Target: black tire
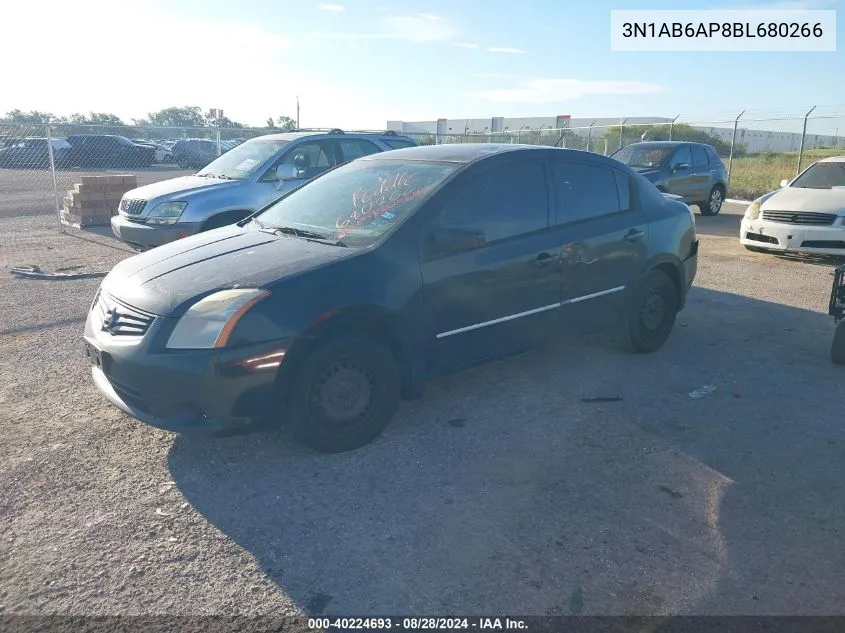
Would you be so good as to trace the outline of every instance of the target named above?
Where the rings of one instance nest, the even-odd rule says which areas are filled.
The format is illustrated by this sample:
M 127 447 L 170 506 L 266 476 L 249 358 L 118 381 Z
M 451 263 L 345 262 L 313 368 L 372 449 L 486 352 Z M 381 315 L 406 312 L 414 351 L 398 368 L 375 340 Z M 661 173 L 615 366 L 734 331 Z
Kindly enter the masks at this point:
M 629 351 L 640 353 L 651 353 L 657 351 L 667 340 L 674 326 L 680 302 L 678 291 L 675 285 L 668 275 L 660 270 L 652 270 L 634 292 L 625 311 L 622 327 L 622 345 Z
M 349 338 L 331 339 L 310 354 L 296 372 L 289 387 L 284 417 L 295 440 L 312 450 L 322 453 L 338 453 L 357 449 L 371 442 L 382 433 L 393 417 L 399 404 L 401 383 L 399 370 L 391 353 L 385 346 L 372 338 Z M 339 414 L 338 408 L 359 409 L 357 415 L 344 421 Z M 345 378 L 353 384 L 353 388 L 347 388 L 343 382 L 332 384 Z M 345 396 L 347 401 L 341 405 L 331 400 Z
M 845 320 L 838 322 L 834 335 L 831 347 L 831 359 L 834 364 L 845 364 Z
M 725 193 L 724 188 L 720 185 L 714 185 L 710 191 L 707 200 L 696 204 L 698 205 L 702 216 L 714 216 L 719 214 L 724 202 Z

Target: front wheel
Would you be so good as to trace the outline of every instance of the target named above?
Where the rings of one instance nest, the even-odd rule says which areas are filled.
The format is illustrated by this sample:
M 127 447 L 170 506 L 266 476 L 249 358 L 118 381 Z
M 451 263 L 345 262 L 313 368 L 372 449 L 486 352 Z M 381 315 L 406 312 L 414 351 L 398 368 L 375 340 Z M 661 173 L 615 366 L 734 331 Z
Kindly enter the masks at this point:
M 835 332 L 831 348 L 831 359 L 834 364 L 845 364 L 845 320 L 838 322 Z
M 366 338 L 345 338 L 329 340 L 308 356 L 293 378 L 288 393 L 286 415 L 293 437 L 308 448 L 323 453 L 338 453 L 357 449 L 369 443 L 379 436 L 395 414 L 400 398 L 400 374 L 393 356 L 387 348 L 377 341 Z
M 622 330 L 622 338 L 623 346 L 630 351 L 641 353 L 651 353 L 657 351 L 667 340 L 674 326 L 680 302 L 678 290 L 667 274 L 660 270 L 652 270 L 633 294 L 625 312 Z
M 719 214 L 724 201 L 724 193 L 722 189 L 719 185 L 715 185 L 711 190 L 706 201 L 698 204 L 702 215 L 705 216 L 714 216 Z

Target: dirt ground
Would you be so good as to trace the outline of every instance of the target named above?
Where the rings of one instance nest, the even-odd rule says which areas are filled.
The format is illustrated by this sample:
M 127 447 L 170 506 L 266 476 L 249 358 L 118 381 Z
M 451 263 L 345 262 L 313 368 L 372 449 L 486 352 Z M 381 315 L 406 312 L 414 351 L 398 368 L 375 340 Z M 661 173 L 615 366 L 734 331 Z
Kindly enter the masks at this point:
M 94 389 L 80 343 L 84 316 L 100 280 L 22 281 L 2 271 L 0 282 L 0 611 L 9 614 L 465 614 L 844 614 L 845 451 L 843 370 L 828 361 L 833 324 L 826 314 L 833 262 L 748 253 L 737 244 L 741 207 L 729 204 L 721 216 L 697 219 L 702 242 L 698 278 L 668 344 L 653 356 L 626 355 L 600 337 L 550 343 L 547 348 L 437 381 L 421 400 L 405 404 L 382 438 L 360 451 L 336 456 L 315 455 L 271 434 L 208 441 L 181 437 L 137 423 L 106 403 Z M 130 251 L 107 236 L 76 232 L 58 236 L 49 219 L 21 214 L 0 219 L 0 265 L 32 264 L 105 272 Z

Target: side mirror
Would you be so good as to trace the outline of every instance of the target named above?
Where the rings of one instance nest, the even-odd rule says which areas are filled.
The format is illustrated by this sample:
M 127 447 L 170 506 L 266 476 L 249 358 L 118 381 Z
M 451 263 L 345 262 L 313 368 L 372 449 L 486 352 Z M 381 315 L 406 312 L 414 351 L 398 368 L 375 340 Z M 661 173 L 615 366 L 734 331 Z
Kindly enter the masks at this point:
M 279 165 L 276 169 L 275 174 L 277 183 L 285 181 L 294 180 L 298 179 L 298 169 L 293 165 Z
M 787 179 L 784 179 L 780 181 L 780 187 L 783 188 L 788 186 L 789 182 Z
M 485 234 L 477 230 L 452 227 L 438 227 L 433 232 L 431 239 L 431 250 L 438 254 L 453 254 L 477 249 L 486 245 L 486 239 Z

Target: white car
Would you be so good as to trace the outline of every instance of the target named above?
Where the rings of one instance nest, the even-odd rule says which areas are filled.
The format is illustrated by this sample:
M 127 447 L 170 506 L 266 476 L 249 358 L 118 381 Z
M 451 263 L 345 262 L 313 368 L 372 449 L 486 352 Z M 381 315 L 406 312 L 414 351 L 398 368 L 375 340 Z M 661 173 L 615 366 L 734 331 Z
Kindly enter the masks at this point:
M 753 201 L 746 210 L 741 224 L 740 243 L 751 251 L 796 252 L 832 255 L 845 255 L 845 156 L 822 159 L 811 165 L 792 181 L 782 181 L 780 189 L 766 194 Z

